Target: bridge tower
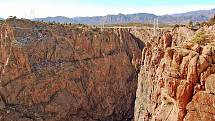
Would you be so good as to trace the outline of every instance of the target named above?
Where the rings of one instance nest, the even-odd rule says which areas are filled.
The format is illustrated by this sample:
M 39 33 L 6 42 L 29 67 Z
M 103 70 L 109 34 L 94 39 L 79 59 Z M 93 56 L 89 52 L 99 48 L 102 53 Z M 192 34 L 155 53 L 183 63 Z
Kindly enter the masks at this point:
M 32 9 L 30 11 L 30 19 L 34 19 L 35 17 L 35 11 L 36 10 Z
M 26 19 L 27 14 L 25 10 L 25 14 L 24 18 Z
M 156 24 L 157 26 L 157 30 L 159 30 L 159 22 L 157 17 L 157 24 Z
M 154 36 L 156 36 L 156 23 L 154 18 L 153 24 L 153 28 Z
M 102 23 L 101 27 L 102 25 L 101 29 L 103 32 L 104 27 L 105 29 L 105 25 L 107 17 L 108 16 L 104 16 L 103 19 Z

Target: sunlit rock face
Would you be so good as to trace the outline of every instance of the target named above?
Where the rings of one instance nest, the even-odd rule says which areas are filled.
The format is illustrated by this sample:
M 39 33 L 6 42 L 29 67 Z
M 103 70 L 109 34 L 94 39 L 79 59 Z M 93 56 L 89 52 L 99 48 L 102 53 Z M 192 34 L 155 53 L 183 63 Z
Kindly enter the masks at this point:
M 125 30 L 113 29 L 108 29 L 102 30 L 85 26 L 77 26 L 49 25 L 45 23 L 26 21 L 28 20 L 7 20 L 0 28 L 1 39 L 0 42 L 1 79 L 0 94 L 1 98 L 0 105 L 0 114 L 1 120 L 8 121 L 99 121 L 104 121 L 131 120 L 134 113 L 134 104 L 137 82 L 137 71 L 138 73 L 141 57 L 141 49 L 137 42 L 138 40 Z
M 215 121 L 215 91 L 214 93 L 215 85 L 214 86 L 215 79 L 214 72 L 215 74 L 215 44 L 213 36 L 210 40 L 210 42 L 201 45 L 191 42 L 189 38 L 192 38 L 195 32 L 184 28 L 176 28 L 178 29 L 165 33 L 161 36 L 146 42 L 145 47 L 142 53 L 143 56 L 142 59 L 140 72 L 138 78 L 138 85 L 136 94 L 135 109 L 135 121 Z M 190 34 L 190 37 L 185 37 L 186 33 Z M 207 32 L 210 33 L 213 31 L 206 29 Z M 182 38 L 181 35 L 185 35 Z

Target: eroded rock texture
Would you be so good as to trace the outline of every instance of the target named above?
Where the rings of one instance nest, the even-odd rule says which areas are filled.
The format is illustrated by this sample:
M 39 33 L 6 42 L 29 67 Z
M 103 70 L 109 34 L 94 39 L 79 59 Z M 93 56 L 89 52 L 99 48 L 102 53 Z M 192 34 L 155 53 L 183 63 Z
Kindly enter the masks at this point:
M 82 26 L 82 28 L 74 26 L 50 25 L 42 23 L 18 20 L 9 20 L 3 25 L 1 25 L 0 55 L 1 67 L 1 80 L 0 93 L 1 97 L 0 106 L 0 119 L 6 121 L 97 121 L 106 121 L 129 120 L 133 117 L 133 111 L 137 81 L 137 72 L 139 68 L 139 64 L 141 57 L 141 51 L 136 40 L 127 31 L 121 30 L 100 30 Z
M 193 43 L 188 42 L 184 44 L 182 43 L 183 41 L 178 42 L 180 36 L 170 32 L 165 32 L 162 37 L 154 38 L 145 44 L 145 49 L 144 47 L 143 54 L 142 63 L 138 79 L 138 88 L 136 93 L 137 97 L 135 104 L 135 121 L 215 121 L 215 93 L 214 91 L 215 87 L 214 83 L 215 83 L 215 42 L 213 41 L 204 45 L 200 45 Z

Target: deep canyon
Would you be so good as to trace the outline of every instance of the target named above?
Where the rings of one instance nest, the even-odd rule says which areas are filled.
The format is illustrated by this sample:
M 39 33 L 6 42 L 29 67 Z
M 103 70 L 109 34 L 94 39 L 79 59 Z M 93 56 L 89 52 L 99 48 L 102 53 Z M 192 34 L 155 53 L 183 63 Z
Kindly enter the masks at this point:
M 12 18 L 8 19 L 1 23 L 0 28 L 0 120 L 3 121 L 184 121 L 215 121 L 215 34 L 215 26 L 203 27 L 196 31 L 190 29 L 186 27 L 178 27 L 161 30 L 155 37 L 151 30 L 116 29 L 108 28 L 104 29 L 100 28 L 94 28 L 84 25 L 73 25 L 51 24 L 40 22 Z M 200 44 L 190 41 L 200 31 L 205 31 L 207 35 L 207 42 Z

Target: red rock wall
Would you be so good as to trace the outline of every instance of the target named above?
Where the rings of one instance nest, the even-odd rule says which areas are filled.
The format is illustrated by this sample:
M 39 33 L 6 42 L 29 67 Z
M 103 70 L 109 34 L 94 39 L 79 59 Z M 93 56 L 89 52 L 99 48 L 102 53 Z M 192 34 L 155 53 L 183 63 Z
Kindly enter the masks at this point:
M 1 96 L 0 107 L 0 114 L 1 120 L 8 121 L 93 121 L 100 120 L 104 121 L 129 120 L 133 117 L 134 104 L 137 81 L 137 71 L 139 67 L 139 63 L 141 58 L 141 52 L 135 39 L 127 31 L 119 30 L 106 30 L 102 31 L 98 29 L 94 29 L 87 27 L 80 28 L 75 26 L 49 25 L 42 23 L 18 20 L 15 20 L 6 22 L 10 27 L 35 28 L 44 28 L 48 30 L 16 29 L 11 29 L 14 34 L 15 39 L 6 39 L 7 42 L 13 41 L 12 48 L 10 52 L 5 51 L 6 47 L 4 46 L 0 48 L 0 58 L 3 65 L 6 63 L 6 58 L 10 58 L 4 69 L 4 73 L 2 73 L 2 64 L 1 67 L 1 83 L 0 92 Z M 3 31 L 8 31 L 3 27 L 0 34 L 7 35 Z M 0 41 L 1 43 L 5 40 L 3 36 Z M 7 36 L 13 36 L 11 33 Z
M 215 71 L 215 50 L 214 41 L 205 45 L 200 45 L 196 44 L 188 43 L 184 45 L 184 47 L 182 43 L 175 44 L 180 46 L 175 46 L 174 41 L 178 39 L 175 35 L 171 38 L 171 33 L 166 33 L 160 38 L 155 38 L 146 44 L 143 52 L 143 56 L 142 63 L 138 79 L 138 87 L 136 95 L 137 96 L 135 104 L 135 121 L 202 121 L 215 121 L 215 110 L 214 101 L 215 95 L 214 91 L 215 85 L 214 86 L 215 79 L 214 75 Z

